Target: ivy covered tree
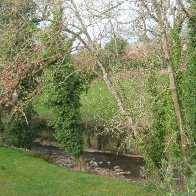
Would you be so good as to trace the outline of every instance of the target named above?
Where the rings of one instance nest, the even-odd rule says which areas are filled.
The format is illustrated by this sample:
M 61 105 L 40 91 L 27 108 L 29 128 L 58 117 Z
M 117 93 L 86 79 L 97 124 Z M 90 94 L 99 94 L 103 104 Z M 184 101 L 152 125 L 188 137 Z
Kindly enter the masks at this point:
M 185 116 L 187 121 L 189 138 L 191 138 L 190 147 L 191 145 L 191 162 L 195 162 L 193 163 L 196 164 L 196 87 L 196 37 L 196 3 L 195 1 L 191 1 L 191 7 L 194 12 L 193 11 L 194 14 L 189 18 L 188 25 L 188 65 L 187 72 L 186 77 L 187 75 L 185 86 L 186 84 L 186 90 L 187 92 L 185 96 L 186 99 L 184 104 Z
M 48 96 L 46 102 L 48 107 L 52 109 L 54 117 L 51 123 L 55 130 L 55 137 L 59 142 L 62 148 L 71 154 L 76 158 L 79 159 L 82 153 L 83 149 L 83 129 L 84 131 L 82 120 L 80 113 L 80 97 L 81 93 L 85 90 L 85 86 L 81 76 L 74 67 L 72 63 L 70 52 L 70 48 L 72 44 L 73 40 L 69 40 L 64 34 L 61 34 L 56 41 L 55 45 L 48 51 L 51 55 L 56 50 L 62 51 L 60 52 L 65 54 L 63 57 L 58 59 L 45 70 L 44 81 L 45 79 L 45 85 L 44 90 Z M 58 31 L 59 26 L 61 26 L 62 18 L 61 12 L 55 12 L 54 15 L 53 21 L 50 26 L 54 34 Z M 43 39 L 47 39 L 51 35 L 46 35 Z M 49 55 L 48 53 L 45 55 Z
M 172 187 L 176 186 L 177 187 L 184 183 L 184 186 L 189 186 L 189 178 L 195 178 L 194 170 L 196 157 L 195 153 L 196 151 L 196 134 L 195 130 L 196 118 L 196 96 L 195 85 L 196 87 L 195 79 L 196 75 L 195 54 L 195 39 L 196 35 L 195 26 L 195 15 L 191 15 L 188 21 L 188 35 L 186 38 L 188 49 L 183 48 L 183 40 L 181 36 L 182 28 L 185 21 L 183 20 L 176 20 L 172 28 L 168 33 L 169 40 L 171 41 L 168 45 L 170 52 L 173 71 L 175 78 L 175 88 L 179 99 L 179 103 L 182 122 L 181 121 L 182 127 L 181 128 L 176 117 L 174 104 L 172 98 L 171 88 L 169 78 L 167 75 L 156 73 L 156 65 L 154 64 L 153 71 L 149 82 L 150 88 L 150 92 L 153 98 L 152 113 L 153 121 L 152 126 L 147 135 L 146 133 L 147 142 L 151 142 L 151 144 L 146 146 L 148 157 L 147 165 L 150 165 L 151 169 L 147 168 L 153 172 L 156 170 L 160 179 L 167 181 L 168 185 Z M 195 6 L 192 10 L 195 10 Z
M 126 51 L 128 44 L 127 40 L 126 40 L 121 37 L 114 37 L 107 43 L 106 44 L 103 51 L 102 50 L 103 54 L 101 53 L 100 55 L 103 62 L 105 63 L 107 69 L 108 67 L 109 71 L 111 69 L 116 69 L 120 66 L 122 62 L 122 58 Z
M 113 58 L 117 58 L 116 59 L 125 54 L 126 48 L 128 46 L 128 42 L 124 39 L 121 37 L 116 37 L 112 39 L 111 38 L 110 42 L 109 42 L 105 45 L 105 49 L 111 54 L 109 55 L 113 55 Z

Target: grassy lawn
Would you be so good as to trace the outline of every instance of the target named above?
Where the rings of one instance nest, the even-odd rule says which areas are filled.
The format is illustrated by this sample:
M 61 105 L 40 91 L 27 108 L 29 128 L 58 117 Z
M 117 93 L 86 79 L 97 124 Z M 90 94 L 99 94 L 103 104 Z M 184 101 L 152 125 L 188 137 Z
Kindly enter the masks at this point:
M 55 166 L 44 161 L 44 160 L 29 156 L 23 152 L 18 150 L 8 148 L 0 147 L 0 196 L 10 196 L 14 195 L 19 196 L 33 196 L 38 195 L 42 196 L 47 195 L 78 196 L 87 195 L 85 196 L 96 195 L 94 196 L 101 195 L 121 196 L 126 195 L 130 196 L 133 195 L 160 195 L 155 192 L 150 192 L 145 189 L 143 184 L 138 183 L 134 182 L 129 182 L 118 179 L 107 177 L 98 176 L 82 172 L 72 171 L 68 169 Z

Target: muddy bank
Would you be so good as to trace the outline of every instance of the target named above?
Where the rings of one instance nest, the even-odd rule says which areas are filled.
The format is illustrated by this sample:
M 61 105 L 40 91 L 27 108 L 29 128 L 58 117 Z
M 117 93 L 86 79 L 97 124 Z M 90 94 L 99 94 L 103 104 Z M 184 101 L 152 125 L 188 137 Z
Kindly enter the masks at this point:
M 99 174 L 99 175 L 110 176 L 116 176 L 124 178 L 131 180 L 139 180 L 143 178 L 140 174 L 141 167 L 145 165 L 144 161 L 142 157 L 133 155 L 134 156 L 117 155 L 112 153 L 106 152 L 84 151 L 82 156 L 83 156 L 85 166 L 87 171 L 88 171 Z M 60 149 L 60 148 L 52 146 L 44 146 L 38 143 L 34 143 L 32 149 L 35 153 L 36 152 L 40 153 L 47 157 L 47 160 L 52 163 L 57 165 L 74 169 L 76 169 L 77 165 L 77 164 L 76 160 L 67 153 Z

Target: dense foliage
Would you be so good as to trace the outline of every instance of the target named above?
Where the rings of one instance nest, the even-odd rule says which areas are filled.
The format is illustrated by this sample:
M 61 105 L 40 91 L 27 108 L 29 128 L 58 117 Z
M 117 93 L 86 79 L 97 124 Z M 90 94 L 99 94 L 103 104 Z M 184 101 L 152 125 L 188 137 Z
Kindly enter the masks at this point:
M 3 131 L 2 143 L 12 146 L 14 146 L 22 148 L 30 148 L 32 144 L 34 137 L 35 139 L 34 130 L 35 126 L 33 122 L 34 119 L 32 118 L 35 116 L 35 112 L 32 110 L 32 106 L 30 105 L 28 105 L 24 107 L 23 110 L 24 113 L 14 111 L 4 114 Z M 25 117 L 24 115 L 25 112 Z
M 169 76 L 162 74 L 157 74 L 156 69 L 156 65 L 154 65 L 151 71 L 151 77 L 149 81 L 149 91 L 152 97 L 152 103 L 153 123 L 145 138 L 148 144 L 144 144 L 143 152 L 147 161 L 147 170 L 154 178 L 156 173 L 159 179 L 164 180 L 165 184 L 173 191 L 177 190 L 179 191 L 182 184 L 194 192 L 193 183 L 195 176 L 195 171 L 194 171 L 196 156 L 195 158 L 196 147 L 195 138 L 196 110 L 195 105 L 196 101 L 195 94 L 195 78 L 196 76 L 195 67 L 195 17 L 189 19 L 189 35 L 187 45 L 188 43 L 188 50 L 183 50 L 180 34 L 181 30 L 181 26 L 174 25 L 170 37 L 172 41 L 171 44 L 171 51 L 173 67 L 175 74 L 176 86 L 180 102 L 180 106 L 183 114 L 183 133 L 180 129 L 177 122 L 171 90 L 169 84 Z M 188 58 L 184 58 L 187 54 Z
M 71 61 L 71 54 L 70 56 L 69 51 L 72 41 L 68 39 L 63 35 L 58 38 L 58 39 L 55 45 L 50 49 L 50 53 L 57 50 L 63 50 L 65 55 L 61 58 L 58 59 L 55 63 L 50 65 L 45 71 L 45 85 L 44 89 L 47 93 L 48 97 L 46 99 L 47 106 L 52 109 L 54 114 L 54 118 L 51 123 L 55 130 L 55 135 L 56 139 L 60 142 L 61 147 L 73 155 L 78 159 L 82 153 L 83 147 L 83 130 L 84 130 L 80 113 L 80 96 L 84 89 L 84 81 L 82 81 L 81 75 L 77 72 L 73 65 Z M 54 20 L 50 28 L 52 28 L 54 33 L 58 30 L 58 26 L 61 21 L 61 16 L 58 12 L 54 14 Z M 47 39 L 48 34 L 44 39 Z
M 188 26 L 189 28 L 189 34 L 188 53 L 189 65 L 187 71 L 187 78 L 186 82 L 187 88 L 186 101 L 184 104 L 185 116 L 187 120 L 187 124 L 189 125 L 188 129 L 189 131 L 188 133 L 190 138 L 191 138 L 192 153 L 191 159 L 194 161 L 196 161 L 196 133 L 195 129 L 196 121 L 196 87 L 195 89 L 196 83 L 196 35 L 196 16 L 192 16 L 189 20 Z M 193 9 L 196 10 L 196 5 L 193 1 Z
M 36 5 L 31 1 L 19 1 L 14 3 L 8 0 L 7 0 L 1 2 L 1 10 L 2 16 L 0 20 L 1 29 L 2 33 L 0 37 L 0 49 L 1 53 L 0 60 L 4 63 L 5 68 L 9 66 L 17 56 L 20 53 L 26 50 L 34 48 L 35 43 L 30 39 L 35 31 L 37 31 L 36 24 L 32 20 L 35 16 Z M 33 110 L 31 96 L 36 88 L 38 84 L 36 80 L 36 75 L 32 75 L 29 68 L 27 76 L 23 80 L 19 81 L 15 91 L 17 94 L 18 99 L 15 104 L 10 106 L 1 112 L 1 120 L 2 138 L 3 142 L 9 145 L 13 145 L 19 147 L 30 148 L 33 140 L 33 124 L 32 120 L 36 115 L 35 111 Z M 6 39 L 6 37 L 10 37 L 10 39 Z

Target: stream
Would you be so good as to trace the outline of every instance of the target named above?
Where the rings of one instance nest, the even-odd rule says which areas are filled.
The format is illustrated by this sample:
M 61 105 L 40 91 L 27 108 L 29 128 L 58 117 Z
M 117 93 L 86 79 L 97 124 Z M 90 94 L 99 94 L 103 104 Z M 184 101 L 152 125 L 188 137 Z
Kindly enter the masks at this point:
M 124 178 L 131 180 L 137 180 L 141 179 L 140 173 L 141 167 L 145 165 L 145 163 L 142 157 L 133 155 L 118 155 L 113 153 L 105 152 L 94 152 L 84 151 L 82 156 L 83 156 L 87 169 L 100 175 L 109 176 L 116 176 Z M 34 143 L 32 149 L 34 151 L 46 155 L 50 158 L 49 162 L 51 162 L 57 165 L 58 165 L 71 168 L 75 168 L 76 166 L 76 162 L 73 157 L 72 158 L 69 154 L 57 147 L 51 146 L 44 146 L 38 143 Z

